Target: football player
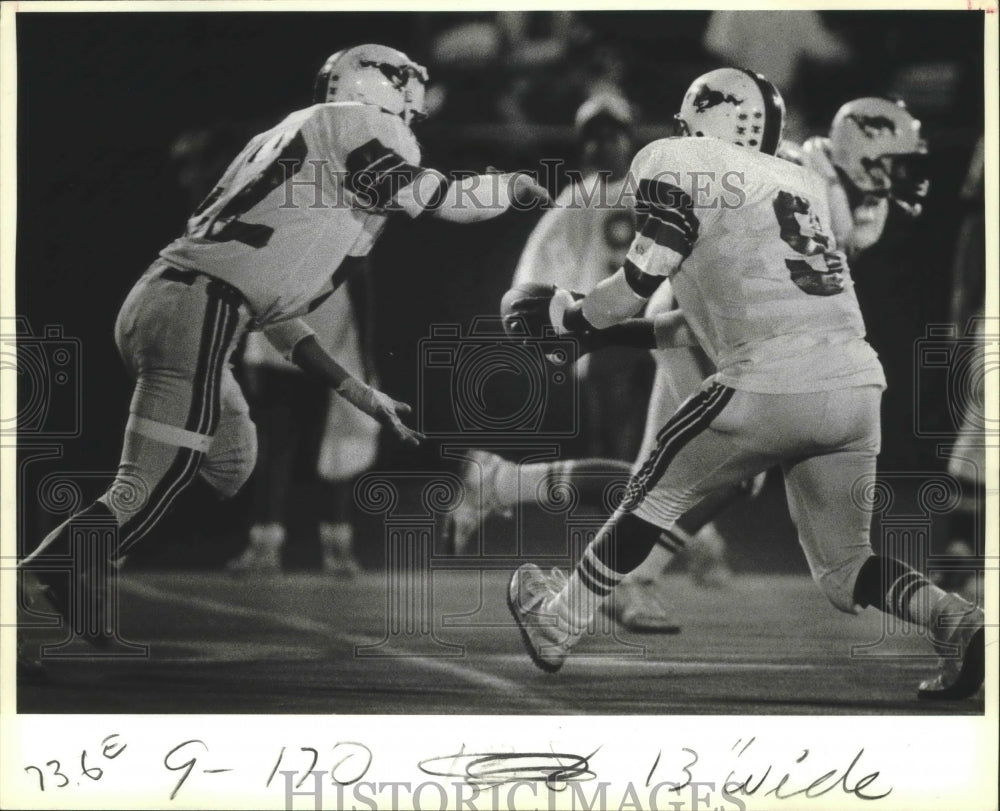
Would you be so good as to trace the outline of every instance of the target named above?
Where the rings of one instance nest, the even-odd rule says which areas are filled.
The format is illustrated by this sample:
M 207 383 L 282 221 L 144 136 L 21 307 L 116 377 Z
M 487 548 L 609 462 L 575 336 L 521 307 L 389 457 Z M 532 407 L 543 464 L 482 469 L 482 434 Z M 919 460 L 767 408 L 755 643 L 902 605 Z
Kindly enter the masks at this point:
M 633 476 L 622 503 L 588 547 L 570 577 L 525 563 L 511 577 L 507 599 L 531 658 L 542 670 L 557 671 L 583 635 L 599 603 L 648 556 L 660 533 L 702 497 L 777 465 L 782 466 L 790 511 L 815 582 L 836 609 L 854 614 L 867 605 L 928 629 L 940 656 L 938 674 L 919 685 L 919 698 L 962 699 L 978 692 L 984 677 L 984 616 L 981 609 L 954 593 L 947 593 L 903 562 L 875 554 L 870 544 L 871 493 L 880 441 L 879 407 L 885 380 L 879 360 L 864 338 L 865 329 L 847 261 L 827 227 L 831 211 L 821 177 L 777 156 L 785 109 L 778 90 L 760 74 L 725 67 L 698 77 L 685 94 L 678 117 L 686 136 L 656 141 L 639 152 L 631 166 L 638 185 L 638 232 L 622 268 L 579 301 L 561 290 L 551 299 L 551 322 L 557 329 L 581 333 L 609 328 L 638 313 L 665 279 L 669 279 L 679 307 L 674 318 L 658 325 L 662 345 L 698 342 L 713 359 L 718 370 L 679 408 L 658 433 L 656 446 Z
M 164 248 L 128 294 L 115 325 L 116 344 L 135 384 L 118 475 L 103 496 L 48 535 L 20 565 L 32 567 L 61 616 L 68 618 L 74 601 L 99 602 L 96 570 L 108 564 L 85 549 L 86 562 L 74 556 L 69 543 L 75 521 L 108 521 L 118 526 L 117 544 L 110 557 L 118 558 L 147 534 L 184 490 L 199 477 L 223 498 L 235 495 L 253 470 L 257 442 L 246 403 L 228 363 L 242 334 L 261 329 L 276 349 L 306 371 L 321 378 L 346 401 L 390 429 L 403 442 L 417 444 L 422 436 L 402 422 L 410 407 L 359 381 L 327 354 L 299 316 L 315 308 L 341 284 L 376 242 L 390 214 L 430 215 L 459 224 L 493 218 L 515 204 L 547 203 L 547 192 L 526 174 L 473 175 L 451 182 L 440 172 L 420 166 L 420 149 L 410 126 L 424 117 L 425 69 L 397 50 L 381 45 L 362 45 L 340 51 L 328 59 L 317 76 L 315 104 L 293 113 L 249 142 L 189 220 L 184 234 Z M 96 645 L 114 642 L 105 628 L 86 632 Z M 58 572 L 54 564 L 72 561 Z
M 645 358 L 633 347 L 608 349 L 578 362 L 587 432 L 600 435 L 600 441 L 591 443 L 592 458 L 518 464 L 484 451 L 472 451 L 462 473 L 466 496 L 450 517 L 449 526 L 455 551 L 461 553 L 486 517 L 507 513 L 519 503 L 534 501 L 547 490 L 568 485 L 586 503 L 604 504 L 605 492 L 614 480 L 627 480 L 638 445 L 640 423 L 631 417 L 664 412 L 664 402 L 672 403 L 667 415 L 709 375 L 709 365 L 697 347 L 675 350 L 668 363 L 659 363 L 653 398 L 654 413 L 638 402 L 647 402 L 645 387 L 637 387 Z M 566 187 L 530 235 L 515 272 L 513 286 L 544 282 L 575 290 L 589 290 L 619 268 L 634 234 L 633 199 L 625 179 L 634 150 L 634 122 L 629 102 L 617 95 L 599 94 L 585 101 L 576 114 L 573 128 L 581 150 L 583 171 L 579 182 Z M 687 549 L 689 566 L 698 583 L 718 585 L 729 575 L 721 555 L 722 541 L 716 529 L 705 524 L 732 499 L 714 497 L 683 518 L 662 539 L 674 550 Z M 624 585 L 613 605 L 623 626 L 636 630 L 672 632 L 678 630 L 656 589 L 645 588 L 648 579 L 632 580 Z M 645 420 L 645 446 L 664 420 L 649 416 Z M 643 590 L 643 598 L 629 596 L 632 588 Z
M 834 117 L 828 137 L 812 136 L 801 146 L 782 140 L 777 155 L 812 170 L 824 179 L 830 211 L 830 226 L 837 244 L 850 258 L 875 244 L 882 236 L 891 203 L 913 218 L 918 217 L 929 188 L 924 163 L 928 151 L 917 121 L 900 101 L 868 97 L 844 103 Z M 657 579 L 677 553 L 693 553 L 696 570 L 706 567 L 713 580 L 727 570 L 717 562 L 724 556 L 724 540 L 713 518 L 747 495 L 759 492 L 765 474 L 759 474 L 753 481 L 716 492 L 663 536 L 646 561 L 623 581 L 625 587 L 615 592 L 614 609 L 625 626 L 637 631 L 655 629 L 658 624 L 670 624 L 662 611 L 662 586 Z M 665 348 L 652 352 L 656 363 L 653 394 L 640 459 L 647 457 L 656 444 L 656 434 L 682 403 L 716 369 L 702 348 L 698 345 L 684 348 Z M 664 281 L 649 300 L 645 313 L 649 319 L 676 307 L 670 281 Z
M 923 164 L 927 149 L 920 132 L 920 122 L 913 118 L 902 102 L 876 98 L 860 98 L 844 104 L 834 118 L 829 137 L 812 137 L 802 147 L 783 140 L 777 155 L 813 170 L 824 179 L 831 211 L 831 227 L 838 242 L 852 256 L 875 244 L 882 234 L 891 204 L 896 204 L 909 216 L 918 217 L 929 187 Z M 738 501 L 761 490 L 764 473 L 752 480 L 712 494 L 663 533 L 647 560 L 620 583 L 613 600 L 601 605 L 613 611 L 623 626 L 636 631 L 673 630 L 677 625 L 663 599 L 663 587 L 657 580 L 676 555 L 684 553 L 697 581 L 716 585 L 725 582 L 724 540 L 713 518 Z M 652 452 L 658 431 L 689 395 L 716 369 L 699 345 L 687 347 L 659 347 L 653 351 L 656 370 L 640 460 Z M 480 498 L 486 512 L 509 503 L 512 482 L 520 474 L 523 492 L 534 493 L 547 475 L 550 487 L 583 480 L 576 473 L 593 474 L 593 460 L 554 462 L 546 472 L 541 465 L 525 465 L 520 472 L 501 459 L 479 453 L 472 460 L 482 469 L 486 493 Z M 676 308 L 669 280 L 663 282 L 650 298 L 644 313 L 651 320 Z M 592 335 L 582 349 L 595 348 L 597 337 Z M 611 340 L 605 334 L 601 346 Z

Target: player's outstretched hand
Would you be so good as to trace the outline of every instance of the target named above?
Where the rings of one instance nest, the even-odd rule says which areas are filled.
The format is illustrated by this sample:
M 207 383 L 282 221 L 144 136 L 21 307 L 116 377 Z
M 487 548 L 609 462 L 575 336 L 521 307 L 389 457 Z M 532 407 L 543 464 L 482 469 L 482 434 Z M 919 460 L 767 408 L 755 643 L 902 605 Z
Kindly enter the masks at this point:
M 410 428 L 402 422 L 401 418 L 409 415 L 412 411 L 410 406 L 394 399 L 388 395 L 353 378 L 348 378 L 336 389 L 339 394 L 381 424 L 391 429 L 398 439 L 406 444 L 417 445 L 426 438 L 424 434 Z
M 499 174 L 510 183 L 510 196 L 519 209 L 531 209 L 537 206 L 548 208 L 553 204 L 553 200 L 545 187 L 541 185 L 529 174 L 523 172 L 505 173 L 493 166 L 488 166 L 486 172 L 488 174 Z
M 521 207 L 533 207 L 537 205 L 543 208 L 548 208 L 553 204 L 553 200 L 545 187 L 541 185 L 529 174 L 521 173 L 514 174 L 512 196 L 517 205 Z
M 372 415 L 382 424 L 390 428 L 399 440 L 406 444 L 416 446 L 426 438 L 424 434 L 409 427 L 403 423 L 401 417 L 409 416 L 412 412 L 412 408 L 407 404 L 396 400 L 383 393 L 372 389 L 379 401 L 377 413 Z
M 548 315 L 550 324 L 555 330 L 557 335 L 561 335 L 565 334 L 569 331 L 564 324 L 566 311 L 570 307 L 578 300 L 579 295 L 557 287 L 549 304 Z

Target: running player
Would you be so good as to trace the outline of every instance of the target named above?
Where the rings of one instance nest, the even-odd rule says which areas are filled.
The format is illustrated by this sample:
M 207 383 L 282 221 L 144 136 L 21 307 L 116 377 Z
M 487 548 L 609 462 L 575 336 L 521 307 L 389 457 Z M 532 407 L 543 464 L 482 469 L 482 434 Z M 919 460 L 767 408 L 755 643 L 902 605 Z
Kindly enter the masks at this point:
M 105 560 L 75 559 L 69 545 L 74 521 L 114 521 L 119 533 L 111 557 L 116 559 L 147 534 L 197 476 L 224 498 L 236 494 L 253 469 L 257 443 L 244 398 L 228 364 L 241 334 L 259 328 L 280 353 L 323 380 L 349 403 L 387 427 L 403 442 L 417 444 L 422 436 L 401 422 L 409 407 L 359 381 L 329 356 L 298 316 L 315 308 L 343 282 L 379 237 L 390 213 L 402 212 L 413 218 L 425 212 L 458 223 L 489 220 L 516 203 L 548 202 L 547 193 L 525 174 L 473 176 L 450 182 L 441 173 L 421 167 L 419 147 L 410 127 L 424 116 L 425 69 L 397 50 L 379 45 L 362 45 L 338 52 L 329 58 L 317 76 L 315 105 L 295 112 L 247 144 L 188 222 L 186 233 L 166 247 L 133 287 L 117 317 L 116 344 L 135 384 L 118 475 L 103 496 L 48 535 L 20 565 L 32 567 L 61 616 L 68 618 L 75 599 L 93 599 Z M 97 645 L 113 642 L 105 627 L 86 633 Z
M 616 480 L 627 481 L 644 432 L 643 449 L 664 421 L 656 417 L 666 409 L 667 415 L 708 376 L 711 367 L 698 346 L 670 351 L 669 364 L 657 359 L 657 373 L 651 403 L 646 386 L 645 355 L 634 347 L 606 347 L 602 352 L 581 358 L 576 370 L 581 379 L 582 410 L 591 453 L 589 458 L 518 464 L 486 451 L 472 451 L 462 471 L 466 497 L 450 516 L 449 525 L 454 551 L 462 553 L 487 517 L 507 514 L 520 503 L 537 501 L 539 494 L 568 485 L 584 502 L 604 506 L 605 494 Z M 515 271 L 513 286 L 548 282 L 566 289 L 588 291 L 619 268 L 634 234 L 633 212 L 634 196 L 625 180 L 635 148 L 634 120 L 628 102 L 619 96 L 601 93 L 587 100 L 577 111 L 573 127 L 581 153 L 582 175 L 579 181 L 566 187 L 530 235 Z M 675 551 L 686 548 L 688 565 L 697 582 L 716 586 L 726 581 L 729 573 L 722 556 L 723 541 L 710 520 L 746 488 L 738 487 L 724 497 L 715 495 L 665 533 L 662 542 Z M 649 588 L 648 579 L 628 581 L 613 603 L 620 623 L 633 630 L 671 632 L 679 630 L 657 589 Z
M 891 202 L 913 217 L 919 216 L 929 186 L 921 165 L 927 150 L 920 133 L 920 126 L 901 102 L 865 97 L 848 102 L 835 114 L 829 137 L 811 137 L 802 147 L 783 140 L 778 155 L 814 171 L 824 179 L 831 211 L 831 226 L 837 241 L 852 256 L 874 245 L 882 235 Z M 765 474 L 759 474 L 753 481 L 715 492 L 665 531 L 647 559 L 622 581 L 615 593 L 615 600 L 604 603 L 629 631 L 671 630 L 677 626 L 663 599 L 663 588 L 658 579 L 677 554 L 684 553 L 697 581 L 717 585 L 725 581 L 724 541 L 713 519 L 744 496 L 760 491 Z M 646 458 L 655 446 L 657 433 L 676 410 L 716 369 L 700 346 L 659 348 L 653 351 L 656 369 L 640 460 Z M 592 474 L 594 460 L 572 460 L 543 466 L 527 465 L 520 472 L 523 492 L 534 493 L 547 476 L 553 487 L 583 479 L 576 472 Z M 510 463 L 479 453 L 474 460 L 481 468 L 487 489 L 481 500 L 486 505 L 508 506 L 513 481 L 519 473 Z M 670 282 L 665 280 L 651 297 L 644 311 L 651 319 L 676 308 Z
M 817 174 L 776 157 L 785 110 L 778 90 L 757 73 L 726 68 L 700 76 L 685 94 L 678 117 L 687 137 L 656 141 L 638 153 L 631 167 L 638 184 L 639 230 L 622 268 L 580 301 L 560 290 L 551 302 L 552 325 L 575 333 L 610 327 L 638 313 L 665 278 L 669 278 L 680 309 L 672 341 L 698 341 L 719 369 L 663 426 L 655 448 L 631 480 L 622 504 L 591 543 L 570 577 L 544 573 L 531 563 L 521 566 L 510 579 L 508 601 L 530 656 L 543 670 L 557 671 L 583 635 L 599 603 L 648 556 L 661 532 L 706 494 L 780 464 L 784 474 L 789 507 L 815 581 L 834 606 L 849 614 L 869 605 L 930 630 L 941 659 L 937 676 L 922 683 L 917 695 L 926 699 L 965 698 L 978 691 L 984 677 L 984 618 L 982 610 L 954 593 L 946 593 L 901 561 L 874 554 L 869 541 L 871 511 L 864 484 L 873 481 L 880 442 L 879 406 L 885 383 L 881 365 L 864 338 L 865 330 L 846 259 L 826 227 L 830 217 L 826 192 Z
M 911 217 L 919 217 L 929 185 L 922 166 L 927 150 L 918 122 L 901 102 L 867 96 L 843 104 L 834 117 L 828 137 L 812 136 L 801 147 L 785 140 L 779 145 L 778 156 L 813 170 L 824 180 L 830 211 L 830 227 L 837 244 L 851 257 L 873 246 L 882 236 L 892 203 Z M 748 493 L 759 491 L 765 474 L 759 474 L 752 483 L 719 491 L 678 521 L 672 532 L 664 534 L 647 559 L 622 582 L 627 587 L 616 592 L 614 606 L 625 627 L 646 631 L 630 619 L 636 617 L 654 627 L 663 602 L 659 577 L 675 556 L 685 550 L 697 553 L 697 561 L 723 558 L 725 542 L 712 519 Z M 656 434 L 689 395 L 698 390 L 702 381 L 716 370 L 701 346 L 655 350 L 656 370 L 653 394 L 640 459 L 646 458 L 656 445 Z M 652 296 L 644 312 L 649 319 L 676 307 L 670 281 L 664 281 Z M 696 545 L 684 528 L 698 527 L 701 519 L 709 521 L 696 534 Z M 709 570 L 715 578 L 723 570 L 717 563 Z

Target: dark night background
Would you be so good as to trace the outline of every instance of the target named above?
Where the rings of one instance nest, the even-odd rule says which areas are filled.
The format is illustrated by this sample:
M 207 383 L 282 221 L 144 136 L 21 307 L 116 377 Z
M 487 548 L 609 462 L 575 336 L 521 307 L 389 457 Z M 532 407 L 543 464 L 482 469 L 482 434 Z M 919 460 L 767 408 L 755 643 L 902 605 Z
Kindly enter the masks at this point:
M 429 35 L 454 15 L 386 13 L 263 13 L 18 14 L 18 175 L 16 309 L 39 335 L 48 324 L 81 341 L 82 436 L 61 443 L 62 457 L 22 465 L 21 498 L 26 547 L 59 516 L 44 513 L 34 504 L 37 481 L 51 470 L 110 473 L 117 463 L 130 388 L 113 343 L 112 324 L 131 283 L 182 228 L 192 206 L 170 150 L 182 133 L 200 128 L 231 128 L 234 155 L 242 138 L 309 103 L 313 76 L 327 55 L 345 46 L 368 41 L 394 45 L 427 65 Z M 955 246 L 965 207 L 958 193 L 983 122 L 982 16 L 956 12 L 842 13 L 823 14 L 826 24 L 851 44 L 855 58 L 840 67 L 803 66 L 798 92 L 809 127 L 820 133 L 839 105 L 853 96 L 887 93 L 890 81 L 911 65 L 948 64 L 954 78 L 943 98 L 910 99 L 910 107 L 923 124 L 933 157 L 930 199 L 918 224 L 893 216 L 882 244 L 853 265 L 871 341 L 885 364 L 890 386 L 884 400 L 882 470 L 944 470 L 933 439 L 914 439 L 914 345 L 929 324 L 947 321 Z M 393 223 L 373 254 L 377 321 L 377 362 L 385 390 L 401 400 L 416 403 L 418 342 L 434 323 L 467 323 L 477 314 L 494 313 L 537 214 L 509 213 L 490 223 L 463 228 L 430 222 Z M 697 44 L 709 13 L 604 12 L 578 15 L 596 34 L 589 47 L 610 47 L 622 57 L 624 81 L 648 128 L 667 121 L 695 74 L 718 63 Z M 491 133 L 491 110 L 452 107 L 418 129 L 428 164 L 442 169 L 535 168 L 542 157 L 573 157 L 570 129 L 565 125 L 579 99 L 556 93 L 532 140 Z M 169 544 L 146 554 L 174 565 L 218 565 L 241 543 L 231 528 L 240 504 L 219 511 L 203 507 L 197 521 L 172 525 Z M 950 426 L 942 387 L 919 390 L 922 418 L 939 431 Z M 419 454 L 383 446 L 380 468 L 439 465 L 432 442 Z M 101 479 L 84 480 L 88 496 L 100 492 Z M 216 545 L 197 545 L 196 537 L 217 533 Z M 780 554 L 759 550 L 758 561 Z

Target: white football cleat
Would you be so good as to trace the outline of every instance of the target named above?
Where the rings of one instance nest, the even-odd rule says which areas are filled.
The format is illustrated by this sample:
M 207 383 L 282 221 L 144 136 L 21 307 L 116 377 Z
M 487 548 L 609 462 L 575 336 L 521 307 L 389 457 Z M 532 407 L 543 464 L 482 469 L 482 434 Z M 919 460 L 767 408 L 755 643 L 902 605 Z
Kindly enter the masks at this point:
M 566 584 L 566 575 L 555 567 L 550 574 L 545 574 L 534 564 L 528 563 L 518 568 L 511 577 L 508 589 L 508 606 L 519 628 L 524 646 L 535 665 L 544 671 L 554 673 L 560 669 L 572 648 L 582 635 L 582 631 L 576 632 L 550 608 L 551 602 Z
M 496 515 L 509 515 L 509 509 L 500 503 L 496 493 L 495 480 L 501 466 L 509 463 L 498 455 L 483 450 L 474 450 L 467 453 L 462 465 L 460 475 L 464 490 L 464 496 L 460 504 L 448 515 L 444 534 L 450 541 L 452 554 L 461 555 L 467 551 L 471 540 L 490 517 Z
M 971 697 L 978 692 L 983 683 L 985 674 L 985 648 L 984 615 L 982 609 L 969 603 L 957 595 L 949 594 L 949 607 L 941 613 L 945 625 L 935 633 L 934 646 L 939 655 L 938 675 L 921 683 L 918 692 L 918 698 L 924 700 L 959 700 Z

